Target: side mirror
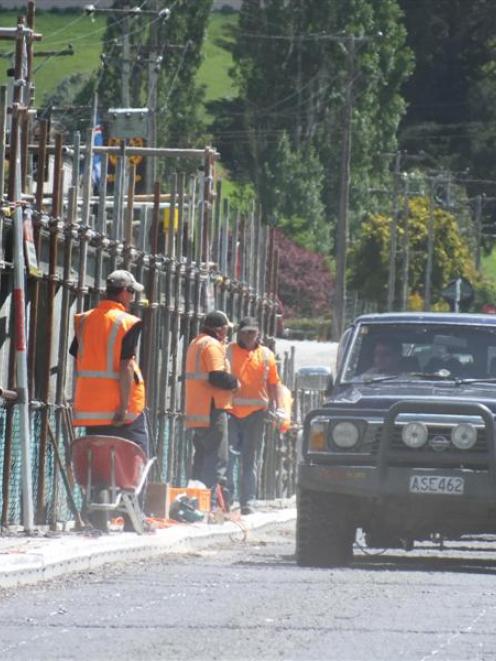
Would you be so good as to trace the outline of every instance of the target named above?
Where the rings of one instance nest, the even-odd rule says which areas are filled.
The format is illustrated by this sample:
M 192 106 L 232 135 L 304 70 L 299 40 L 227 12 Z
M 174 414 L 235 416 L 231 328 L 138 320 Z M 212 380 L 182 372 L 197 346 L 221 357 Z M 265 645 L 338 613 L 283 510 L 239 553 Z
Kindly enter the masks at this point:
M 332 393 L 334 385 L 334 379 L 332 374 L 330 374 L 328 378 L 327 385 L 326 384 L 325 395 L 329 397 Z

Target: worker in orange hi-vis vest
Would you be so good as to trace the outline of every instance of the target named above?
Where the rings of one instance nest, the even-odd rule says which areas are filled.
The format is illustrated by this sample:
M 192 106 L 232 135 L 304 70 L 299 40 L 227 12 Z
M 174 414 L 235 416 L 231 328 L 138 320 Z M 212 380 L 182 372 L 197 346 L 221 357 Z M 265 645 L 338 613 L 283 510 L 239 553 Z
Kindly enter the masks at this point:
M 191 477 L 202 482 L 211 490 L 214 505 L 217 485 L 224 489 L 226 482 L 228 447 L 227 411 L 232 408 L 232 393 L 238 386 L 237 380 L 230 372 L 230 368 L 226 356 L 226 340 L 230 325 L 227 315 L 220 311 L 212 311 L 205 316 L 200 329 L 200 333 L 189 345 L 186 357 L 185 386 L 185 427 L 194 431 L 193 437 L 194 457 Z
M 235 466 L 239 457 L 240 463 L 240 475 L 239 494 L 241 513 L 245 515 L 253 513 L 257 490 L 257 468 L 258 458 L 263 446 L 264 426 L 267 410 L 275 405 L 277 417 L 285 417 L 282 398 L 283 394 L 274 354 L 271 350 L 260 344 L 260 332 L 257 320 L 251 317 L 246 317 L 239 322 L 237 341 L 230 343 L 227 349 L 227 355 L 233 375 L 240 381 L 240 387 L 233 395 L 233 405 L 229 418 L 229 444 L 228 489 L 231 495 L 235 489 L 234 478 Z
M 90 434 L 118 436 L 136 443 L 148 454 L 148 433 L 145 417 L 145 388 L 143 378 L 136 360 L 137 345 L 142 326 L 142 320 L 127 312 L 136 295 L 145 289 L 128 270 L 116 270 L 107 277 L 105 296 L 94 309 L 75 315 L 75 335 L 69 351 L 76 358 L 75 391 L 73 405 L 73 426 L 84 426 Z

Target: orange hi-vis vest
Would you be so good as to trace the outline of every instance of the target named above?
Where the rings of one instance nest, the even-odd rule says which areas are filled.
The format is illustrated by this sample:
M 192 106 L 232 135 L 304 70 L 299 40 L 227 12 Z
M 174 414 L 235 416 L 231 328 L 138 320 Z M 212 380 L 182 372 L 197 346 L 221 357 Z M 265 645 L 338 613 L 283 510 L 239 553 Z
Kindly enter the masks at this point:
M 75 315 L 75 331 L 78 344 L 76 363 L 76 380 L 73 407 L 73 426 L 111 425 L 115 413 L 120 405 L 120 369 L 122 342 L 125 335 L 140 319 L 126 312 L 123 305 L 115 301 L 103 300 L 93 309 L 87 312 Z M 138 365 L 133 358 L 134 378 L 132 383 L 125 422 L 130 423 L 142 413 L 145 407 L 145 390 L 143 378 Z
M 210 426 L 210 416 L 212 407 L 223 410 L 231 410 L 233 392 L 212 386 L 207 379 L 210 371 L 229 371 L 229 364 L 226 358 L 224 345 L 216 339 L 206 334 L 200 333 L 189 345 L 186 358 L 185 385 L 185 428 L 204 428 Z
M 279 379 L 275 365 L 275 359 L 272 352 L 267 347 L 259 346 L 251 351 L 241 347 L 237 342 L 233 342 L 228 345 L 227 352 L 227 357 L 231 365 L 232 374 L 237 377 L 241 384 L 240 388 L 233 393 L 233 408 L 231 412 L 234 416 L 241 418 L 245 417 L 256 411 L 268 409 L 269 403 L 268 384 L 272 382 L 278 383 Z

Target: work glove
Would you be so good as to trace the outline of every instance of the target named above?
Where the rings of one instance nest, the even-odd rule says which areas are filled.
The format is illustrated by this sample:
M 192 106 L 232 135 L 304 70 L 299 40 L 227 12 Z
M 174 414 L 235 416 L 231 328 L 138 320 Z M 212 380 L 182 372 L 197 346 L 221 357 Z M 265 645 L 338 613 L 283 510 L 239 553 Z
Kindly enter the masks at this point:
M 278 422 L 282 422 L 288 418 L 288 416 L 285 410 L 280 408 L 279 408 L 275 410 L 274 414 Z

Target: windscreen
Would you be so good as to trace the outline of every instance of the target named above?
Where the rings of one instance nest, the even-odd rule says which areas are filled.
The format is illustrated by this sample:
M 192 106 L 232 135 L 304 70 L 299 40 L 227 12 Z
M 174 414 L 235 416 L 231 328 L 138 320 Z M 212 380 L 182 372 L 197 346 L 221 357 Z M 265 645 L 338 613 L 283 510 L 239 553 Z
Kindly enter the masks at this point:
M 496 379 L 496 328 L 480 326 L 466 326 L 443 324 L 359 324 L 345 362 L 341 381 L 345 382 L 370 380 L 376 377 L 401 375 L 407 378 L 418 378 L 419 374 L 426 375 L 430 374 L 456 378 Z

